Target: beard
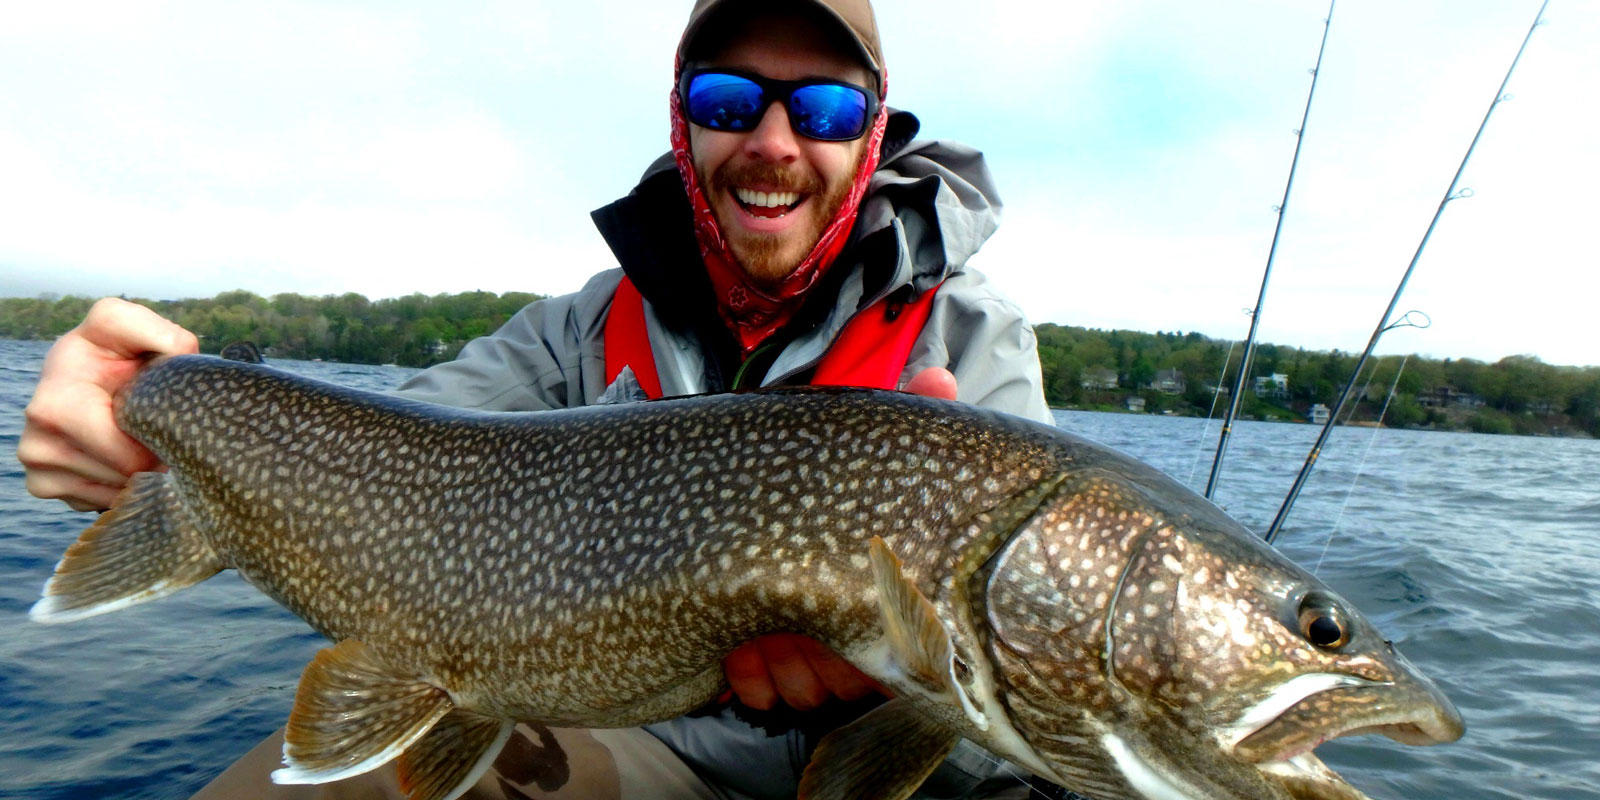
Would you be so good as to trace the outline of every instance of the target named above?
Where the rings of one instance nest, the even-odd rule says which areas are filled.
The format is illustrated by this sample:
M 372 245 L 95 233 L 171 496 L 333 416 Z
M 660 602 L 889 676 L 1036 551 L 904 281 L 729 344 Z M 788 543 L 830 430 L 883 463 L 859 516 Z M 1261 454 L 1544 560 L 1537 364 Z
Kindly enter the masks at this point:
M 763 161 L 735 165 L 731 161 L 722 163 L 709 177 L 697 164 L 695 168 L 702 187 L 712 201 L 711 208 L 730 250 L 745 274 L 758 283 L 775 284 L 790 275 L 811 252 L 848 197 L 855 175 L 855 169 L 827 185 L 815 172 L 783 168 Z M 722 218 L 722 204 L 716 198 L 732 197 L 732 187 L 754 185 L 774 186 L 778 191 L 796 192 L 806 196 L 804 202 L 791 213 L 802 213 L 807 216 L 791 229 L 778 233 L 757 233 L 740 229 L 730 220 Z

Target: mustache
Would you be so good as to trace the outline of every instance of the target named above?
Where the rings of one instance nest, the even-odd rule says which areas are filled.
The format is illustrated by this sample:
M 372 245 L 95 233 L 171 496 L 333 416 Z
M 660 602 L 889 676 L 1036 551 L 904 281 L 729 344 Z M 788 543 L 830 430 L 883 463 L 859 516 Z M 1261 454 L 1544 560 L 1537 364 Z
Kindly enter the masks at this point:
M 806 194 L 819 194 L 824 188 L 821 179 L 814 174 L 795 169 L 786 169 L 766 162 L 754 162 L 735 165 L 726 161 L 716 169 L 711 177 L 714 188 L 742 185 L 759 185 L 772 187 L 776 190 Z

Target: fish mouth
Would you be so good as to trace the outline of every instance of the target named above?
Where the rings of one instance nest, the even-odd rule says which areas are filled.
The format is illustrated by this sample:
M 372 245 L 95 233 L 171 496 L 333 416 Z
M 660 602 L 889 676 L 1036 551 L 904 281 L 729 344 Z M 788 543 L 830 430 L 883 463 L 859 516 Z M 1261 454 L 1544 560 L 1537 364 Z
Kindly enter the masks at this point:
M 1464 734 L 1464 724 L 1457 710 L 1431 681 L 1418 675 L 1402 675 L 1394 681 L 1375 681 L 1344 675 L 1302 676 L 1280 688 L 1242 718 L 1241 722 L 1258 720 L 1279 704 L 1287 707 L 1249 729 L 1236 731 L 1232 751 L 1235 757 L 1255 764 L 1262 774 L 1280 784 L 1293 800 L 1371 800 L 1318 759 L 1313 751 L 1327 741 L 1348 736 L 1380 734 L 1407 745 L 1432 745 L 1455 741 Z M 1291 699 L 1302 691 L 1303 697 Z
M 1287 760 L 1266 762 L 1259 765 L 1262 773 L 1279 784 L 1293 800 L 1372 800 L 1369 796 L 1357 789 L 1328 767 L 1312 753 L 1306 752 Z

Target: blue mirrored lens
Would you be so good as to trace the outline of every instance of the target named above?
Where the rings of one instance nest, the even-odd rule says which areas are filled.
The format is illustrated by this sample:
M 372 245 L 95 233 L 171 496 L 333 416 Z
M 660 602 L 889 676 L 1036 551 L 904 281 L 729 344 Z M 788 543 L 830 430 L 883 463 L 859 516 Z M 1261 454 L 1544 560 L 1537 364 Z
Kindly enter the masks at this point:
M 864 131 L 867 113 L 867 99 L 860 90 L 845 86 L 821 84 L 797 88 L 790 97 L 789 110 L 791 123 L 796 131 L 808 137 L 826 140 L 844 140 L 856 138 Z
M 764 110 L 761 87 L 749 79 L 733 75 L 710 73 L 694 76 L 687 92 L 687 115 L 694 123 L 713 130 L 746 131 L 756 127 Z

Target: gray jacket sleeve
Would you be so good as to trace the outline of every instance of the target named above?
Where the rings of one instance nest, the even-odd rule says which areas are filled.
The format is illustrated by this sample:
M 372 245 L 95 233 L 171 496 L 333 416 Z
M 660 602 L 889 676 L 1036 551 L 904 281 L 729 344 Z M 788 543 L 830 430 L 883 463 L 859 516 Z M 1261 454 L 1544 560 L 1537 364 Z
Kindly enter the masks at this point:
M 412 377 L 394 393 L 400 396 L 433 403 L 498 411 L 531 411 L 581 406 L 604 391 L 603 329 L 610 302 L 621 276 L 620 268 L 598 273 L 580 292 L 530 303 L 493 334 L 471 341 L 453 361 L 436 365 Z
M 948 367 L 957 378 L 958 400 L 1054 425 L 1043 394 L 1041 369 L 1034 332 L 1017 305 L 1001 295 L 980 272 L 966 270 L 950 276 L 938 290 L 925 328 L 914 345 L 904 374 L 907 378 L 928 367 Z

